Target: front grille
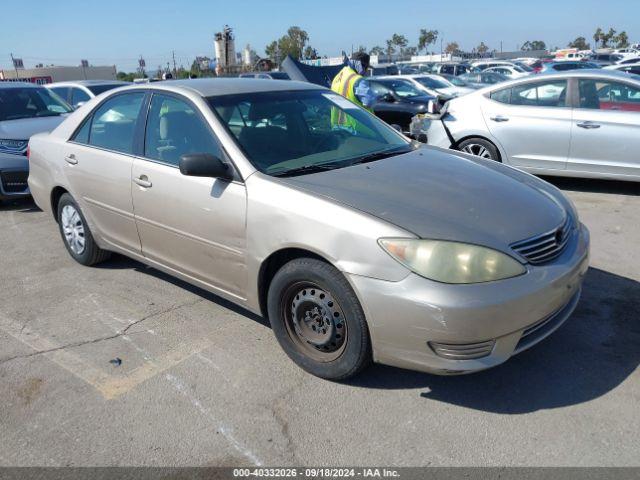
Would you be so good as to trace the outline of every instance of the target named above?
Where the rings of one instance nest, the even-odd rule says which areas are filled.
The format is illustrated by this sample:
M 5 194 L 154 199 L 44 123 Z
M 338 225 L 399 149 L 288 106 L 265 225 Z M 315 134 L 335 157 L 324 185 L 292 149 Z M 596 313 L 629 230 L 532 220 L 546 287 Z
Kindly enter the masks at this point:
M 511 248 L 517 253 L 533 264 L 541 264 L 552 260 L 560 255 L 566 246 L 573 228 L 573 222 L 571 216 L 567 215 L 565 222 L 559 227 L 550 232 L 512 244 Z
M 27 181 L 28 177 L 28 172 L 2 172 L 0 175 L 0 179 L 2 183 L 2 187 L 5 193 L 20 193 L 24 192 L 28 189 L 28 185 Z
M 488 341 L 469 344 L 447 344 L 435 342 L 428 342 L 429 345 L 434 352 L 440 357 L 453 360 L 470 360 L 484 357 L 489 355 L 493 349 L 496 340 L 488 340 Z

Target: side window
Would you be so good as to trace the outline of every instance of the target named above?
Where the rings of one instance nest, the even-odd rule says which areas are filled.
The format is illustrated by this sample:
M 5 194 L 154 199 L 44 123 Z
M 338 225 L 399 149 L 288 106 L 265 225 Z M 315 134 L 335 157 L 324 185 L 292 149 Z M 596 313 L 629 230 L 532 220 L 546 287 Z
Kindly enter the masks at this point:
M 55 87 L 50 89 L 51 91 L 60 97 L 63 101 L 68 102 L 68 98 L 69 88 L 67 87 Z
M 221 152 L 213 134 L 191 104 L 172 96 L 160 94 L 154 94 L 150 106 L 146 129 L 145 142 L 145 157 L 177 166 L 182 155 L 189 153 L 209 153 L 221 157 Z
M 511 93 L 512 89 L 510 88 L 506 88 L 508 89 L 502 89 L 495 91 L 491 92 L 490 97 L 493 100 L 501 103 L 508 104 L 510 103 L 511 97 Z
M 91 126 L 91 117 L 84 120 L 84 122 L 80 129 L 76 133 L 72 139 L 72 141 L 83 144 L 89 144 L 89 134 Z
M 579 84 L 579 95 L 580 97 L 579 108 L 592 109 L 640 112 L 640 89 L 636 87 L 623 83 L 617 82 L 604 81 L 593 79 L 580 79 Z
M 511 105 L 517 105 L 543 107 L 563 107 L 566 103 L 567 80 L 555 80 L 553 81 L 540 82 L 514 86 L 511 97 Z
M 140 92 L 117 95 L 106 101 L 93 115 L 90 131 L 89 140 L 90 145 L 104 148 L 124 153 L 133 153 L 133 143 L 136 124 L 145 93 Z
M 90 100 L 90 96 L 85 92 L 82 90 L 78 88 L 73 88 L 72 91 L 71 100 L 71 104 L 74 106 L 78 106 L 78 104 L 86 102 Z

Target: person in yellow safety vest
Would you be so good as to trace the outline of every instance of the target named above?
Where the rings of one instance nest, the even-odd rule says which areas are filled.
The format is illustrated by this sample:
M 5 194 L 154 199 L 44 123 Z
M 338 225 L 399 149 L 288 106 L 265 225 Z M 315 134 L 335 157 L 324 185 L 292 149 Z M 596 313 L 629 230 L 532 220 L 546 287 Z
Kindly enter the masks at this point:
M 352 56 L 352 60 L 335 77 L 332 82 L 331 90 L 373 113 L 372 106 L 376 98 L 374 93 L 371 88 L 368 81 L 363 75 L 368 68 L 370 59 L 369 55 L 363 52 L 357 52 Z M 332 125 L 346 128 L 357 129 L 356 121 L 350 117 L 343 111 L 335 108 L 332 112 L 331 121 Z

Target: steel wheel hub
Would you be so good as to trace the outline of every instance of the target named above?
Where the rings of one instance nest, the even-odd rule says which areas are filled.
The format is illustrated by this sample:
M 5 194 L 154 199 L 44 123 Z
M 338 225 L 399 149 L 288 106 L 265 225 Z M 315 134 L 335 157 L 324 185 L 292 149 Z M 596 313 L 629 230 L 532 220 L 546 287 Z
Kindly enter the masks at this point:
M 314 286 L 295 287 L 289 299 L 290 323 L 299 344 L 307 349 L 313 350 L 318 353 L 332 356 L 336 354 L 340 354 L 344 346 L 346 338 L 346 327 L 344 314 L 341 308 L 328 292 Z
M 85 229 L 81 218 L 75 207 L 71 205 L 65 205 L 62 210 L 61 215 L 61 223 L 64 236 L 67 243 L 72 252 L 80 256 L 85 250 Z

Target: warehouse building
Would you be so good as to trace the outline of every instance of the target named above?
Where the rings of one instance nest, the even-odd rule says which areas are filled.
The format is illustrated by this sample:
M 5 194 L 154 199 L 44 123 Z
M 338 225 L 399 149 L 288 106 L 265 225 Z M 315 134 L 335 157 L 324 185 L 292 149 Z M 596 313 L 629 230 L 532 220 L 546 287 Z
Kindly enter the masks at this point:
M 0 70 L 0 81 L 25 81 L 33 83 L 42 84 L 64 81 L 89 80 L 116 80 L 116 66 L 45 66 L 45 67 L 9 69 Z

